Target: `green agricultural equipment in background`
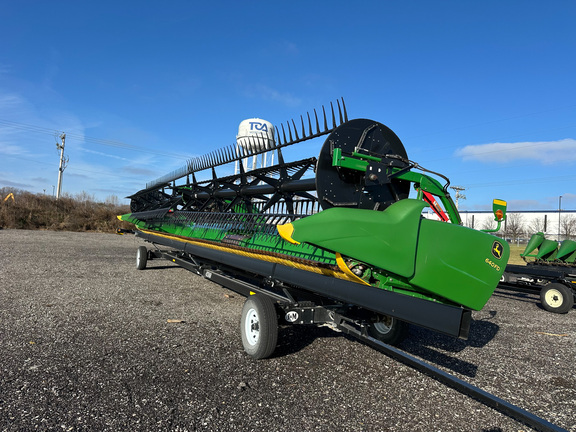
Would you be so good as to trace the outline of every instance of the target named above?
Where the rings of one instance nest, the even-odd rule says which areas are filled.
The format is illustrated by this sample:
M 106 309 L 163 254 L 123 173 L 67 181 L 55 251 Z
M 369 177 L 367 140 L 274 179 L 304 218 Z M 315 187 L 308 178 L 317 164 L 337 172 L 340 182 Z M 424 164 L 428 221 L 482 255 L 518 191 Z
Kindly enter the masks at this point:
M 520 255 L 527 265 L 508 265 L 502 277 L 502 288 L 507 288 L 522 291 L 539 293 L 543 308 L 553 313 L 567 313 L 572 309 L 576 300 L 576 242 L 572 240 L 564 240 L 560 244 L 554 240 L 546 239 L 542 231 L 532 235 L 524 251 Z
M 532 235 L 524 251 L 521 256 L 525 261 L 529 262 L 528 258 L 534 258 L 533 262 L 540 264 L 567 265 L 576 267 L 576 241 L 566 239 L 559 244 L 557 241 L 546 239 L 542 231 Z
M 144 268 L 148 259 L 159 257 L 167 258 L 209 279 L 248 296 L 242 317 L 241 330 L 245 351 L 255 358 L 268 357 L 275 348 L 278 323 L 325 324 L 372 336 L 390 343 L 398 342 L 406 333 L 407 322 L 462 338 L 468 337 L 472 310 L 480 310 L 488 300 L 501 279 L 509 257 L 509 244 L 493 235 L 462 226 L 460 216 L 448 192 L 449 180 L 442 175 L 426 170 L 409 159 L 399 138 L 382 123 L 366 119 L 348 120 L 343 101 L 336 116 L 332 107 L 332 127 L 328 127 L 325 111 L 321 129 L 319 115 L 301 117 L 301 129 L 293 121 L 271 135 L 255 134 L 232 146 L 191 160 L 188 165 L 153 182 L 131 196 L 131 213 L 118 217 L 135 224 L 139 236 L 155 245 L 155 249 L 138 248 L 137 268 Z M 285 163 L 282 148 L 328 134 L 319 151 L 319 156 Z M 277 163 L 248 169 L 245 161 L 275 151 Z M 495 221 L 499 225 L 505 219 L 506 202 L 494 200 Z M 238 170 L 219 177 L 214 168 L 235 163 Z M 430 206 L 439 220 L 425 219 L 421 213 Z

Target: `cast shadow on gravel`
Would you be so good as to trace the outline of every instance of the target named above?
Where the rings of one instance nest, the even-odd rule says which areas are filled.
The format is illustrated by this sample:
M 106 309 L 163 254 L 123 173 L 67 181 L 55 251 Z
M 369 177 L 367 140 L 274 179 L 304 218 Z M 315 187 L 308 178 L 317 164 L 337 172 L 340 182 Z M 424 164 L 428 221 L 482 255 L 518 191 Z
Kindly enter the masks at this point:
M 291 325 L 287 326 L 280 326 L 279 329 L 277 346 L 272 357 L 281 357 L 297 353 L 301 351 L 318 339 L 322 339 L 337 338 L 342 336 L 342 333 L 337 332 L 327 327 L 307 325 Z
M 475 320 L 471 321 L 469 340 L 458 339 L 416 326 L 411 326 L 408 338 L 397 347 L 402 350 L 427 362 L 470 377 L 475 377 L 478 369 L 477 365 L 451 356 L 450 353 L 459 353 L 468 347 L 481 348 L 493 339 L 499 330 L 499 326 L 490 321 L 496 315 L 496 311 L 490 311 L 490 316 L 482 320 Z M 301 326 L 286 326 L 279 328 L 278 344 L 273 357 L 281 357 L 294 354 L 304 349 L 318 339 L 323 339 L 343 337 L 352 341 L 359 342 L 354 337 L 334 331 L 327 327 Z
M 539 293 L 535 291 L 534 293 L 520 292 L 512 291 L 514 290 L 497 289 L 493 294 L 494 297 L 504 298 L 507 299 L 511 299 L 522 302 L 526 303 L 530 303 L 539 304 L 541 306 L 539 298 Z
M 472 320 L 468 340 L 459 339 L 416 326 L 411 326 L 408 338 L 400 344 L 399 348 L 430 363 L 440 366 L 469 377 L 475 377 L 477 372 L 477 365 L 451 356 L 450 353 L 458 353 L 469 347 L 476 348 L 481 348 L 491 341 L 495 337 L 499 330 L 499 326 L 491 321 L 496 315 L 496 311 L 489 311 L 490 317 L 479 320 Z

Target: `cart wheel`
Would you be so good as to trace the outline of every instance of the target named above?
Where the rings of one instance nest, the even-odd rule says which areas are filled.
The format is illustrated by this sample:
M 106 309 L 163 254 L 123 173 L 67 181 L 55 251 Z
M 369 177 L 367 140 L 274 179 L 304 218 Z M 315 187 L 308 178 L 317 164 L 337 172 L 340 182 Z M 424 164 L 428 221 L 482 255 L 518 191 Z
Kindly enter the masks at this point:
M 278 329 L 278 319 L 275 307 L 271 299 L 262 295 L 252 295 L 245 301 L 242 312 L 240 327 L 243 346 L 246 353 L 255 359 L 262 359 L 270 356 L 274 351 L 277 345 Z
M 408 324 L 405 322 L 397 319 L 397 318 L 385 315 L 378 315 L 377 320 L 368 326 L 368 334 L 372 337 L 390 345 L 396 345 L 406 338 L 408 331 Z
M 148 257 L 148 251 L 146 247 L 144 246 L 140 246 L 137 250 L 136 263 L 136 267 L 138 270 L 142 270 L 146 268 Z
M 570 288 L 560 283 L 551 283 L 542 288 L 540 293 L 540 297 L 543 307 L 548 311 L 556 313 L 566 313 L 574 306 L 574 296 Z

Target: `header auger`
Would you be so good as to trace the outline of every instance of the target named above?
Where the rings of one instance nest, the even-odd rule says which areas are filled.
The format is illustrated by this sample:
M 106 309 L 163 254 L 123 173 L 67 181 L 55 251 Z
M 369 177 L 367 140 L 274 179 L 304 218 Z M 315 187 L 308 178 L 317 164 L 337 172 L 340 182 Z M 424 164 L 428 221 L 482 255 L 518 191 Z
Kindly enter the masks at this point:
M 406 321 L 459 337 L 467 338 L 471 312 L 482 308 L 497 285 L 505 269 L 509 254 L 508 244 L 491 235 L 462 226 L 459 214 L 448 192 L 449 181 L 446 177 L 424 169 L 410 160 L 400 139 L 382 123 L 367 119 L 349 120 L 343 100 L 319 119 L 317 113 L 300 117 L 301 128 L 293 121 L 276 129 L 275 142 L 257 133 L 241 145 L 236 144 L 189 161 L 187 166 L 147 184 L 145 188 L 131 196 L 131 213 L 119 217 L 136 224 L 138 235 L 155 244 L 176 249 L 168 255 L 174 261 L 212 280 L 246 294 L 259 294 L 266 306 L 250 304 L 259 313 L 273 312 L 290 323 L 335 322 L 337 317 L 382 340 L 393 343 L 403 337 Z M 317 156 L 291 162 L 284 161 L 281 148 L 327 135 Z M 240 162 L 238 172 L 231 174 L 231 164 L 271 151 L 277 154 L 277 163 L 249 170 Z M 140 251 L 140 261 L 168 254 L 160 249 L 156 251 Z M 267 348 L 254 353 L 253 346 L 245 341 L 245 349 L 255 357 L 271 354 Z M 424 219 L 421 211 L 430 206 L 440 220 Z M 504 219 L 505 202 L 498 201 L 497 223 Z M 243 327 L 246 338 L 263 336 L 254 329 Z

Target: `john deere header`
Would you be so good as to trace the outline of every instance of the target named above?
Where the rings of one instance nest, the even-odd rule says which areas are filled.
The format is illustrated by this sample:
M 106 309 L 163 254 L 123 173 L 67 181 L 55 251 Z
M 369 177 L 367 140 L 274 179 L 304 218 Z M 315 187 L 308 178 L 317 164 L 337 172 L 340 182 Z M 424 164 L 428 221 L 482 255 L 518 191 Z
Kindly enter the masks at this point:
M 239 135 L 235 144 L 191 160 L 183 168 L 151 182 L 131 196 L 131 213 L 118 217 L 134 223 L 137 228 L 160 236 L 249 257 L 255 260 L 273 262 L 423 299 L 478 310 L 482 308 L 491 295 L 505 269 L 509 255 L 508 244 L 489 234 L 462 226 L 459 214 L 448 192 L 449 181 L 446 177 L 423 168 L 409 159 L 403 144 L 393 131 L 378 121 L 363 119 L 348 120 L 344 100 L 334 108 L 301 116 L 299 122 L 290 121 L 275 128 L 259 119 L 252 119 L 252 130 Z M 311 156 L 297 161 L 285 161 L 282 149 L 305 141 Z M 495 220 L 499 225 L 505 216 L 505 202 L 497 200 L 495 206 Z M 431 208 L 438 220 L 426 219 L 421 215 L 425 208 Z M 313 144 L 320 137 L 325 137 L 323 143 Z

